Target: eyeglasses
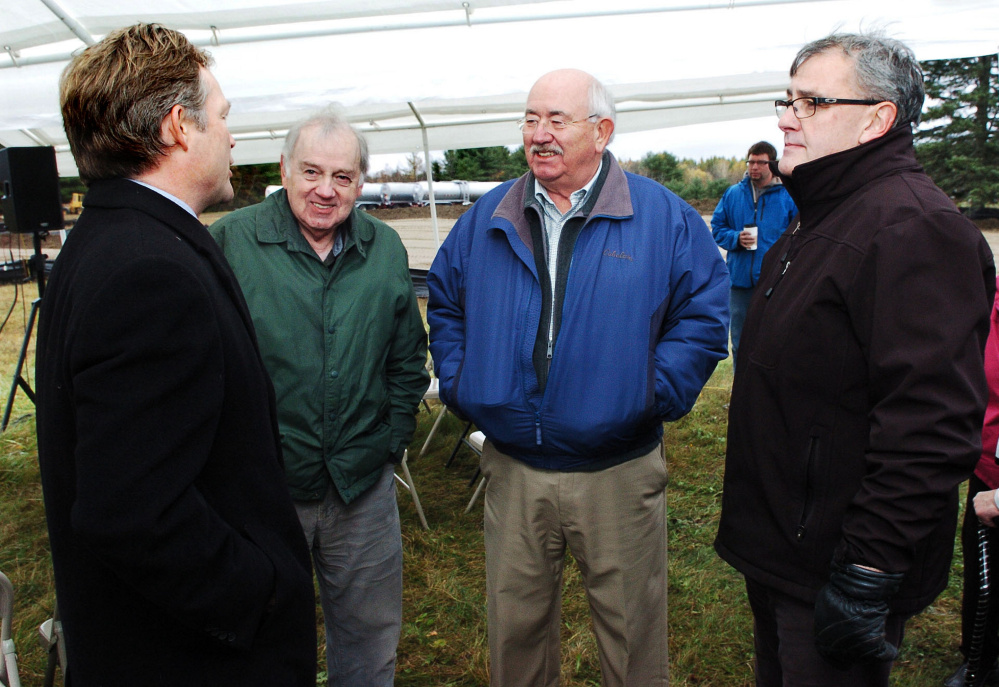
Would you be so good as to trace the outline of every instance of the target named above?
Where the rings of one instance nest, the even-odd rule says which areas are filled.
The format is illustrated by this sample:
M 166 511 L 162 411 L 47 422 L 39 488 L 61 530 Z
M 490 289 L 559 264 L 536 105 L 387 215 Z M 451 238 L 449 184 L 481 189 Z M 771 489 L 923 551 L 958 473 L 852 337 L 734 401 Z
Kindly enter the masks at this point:
M 792 100 L 775 100 L 775 107 L 777 116 L 782 117 L 790 106 L 793 110 L 795 115 L 799 119 L 804 119 L 813 116 L 816 112 L 818 105 L 874 105 L 884 101 L 876 100 L 863 100 L 839 98 L 817 97 L 800 97 Z
M 533 115 L 522 118 L 518 121 L 518 127 L 522 132 L 530 134 L 536 131 L 539 126 L 544 126 L 545 129 L 551 133 L 563 131 L 569 126 L 575 124 L 588 121 L 601 115 L 596 114 L 592 114 L 584 118 L 576 120 L 568 121 L 560 117 L 554 117 L 546 120 Z
M 746 163 L 747 166 L 765 166 L 769 164 L 769 160 L 747 160 Z

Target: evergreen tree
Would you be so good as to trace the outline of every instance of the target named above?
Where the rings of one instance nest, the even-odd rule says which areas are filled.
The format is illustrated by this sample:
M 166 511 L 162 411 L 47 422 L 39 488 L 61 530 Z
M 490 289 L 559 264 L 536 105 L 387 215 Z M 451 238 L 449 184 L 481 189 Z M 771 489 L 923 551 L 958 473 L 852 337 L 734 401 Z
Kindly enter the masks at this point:
M 677 158 L 669 152 L 664 151 L 657 153 L 647 153 L 639 163 L 639 173 L 656 181 L 663 185 L 671 188 L 683 182 L 683 171 Z
M 926 126 L 917 132 L 917 157 L 936 184 L 958 202 L 980 211 L 985 205 L 999 203 L 999 85 L 996 54 L 973 58 L 928 61 L 922 63 L 928 104 L 923 117 Z
M 494 147 L 448 150 L 444 152 L 444 164 L 434 162 L 433 167 L 435 177 L 444 180 L 486 181 L 503 181 L 521 176 L 527 169 L 522 147 L 512 154 L 505 146 L 495 146 Z

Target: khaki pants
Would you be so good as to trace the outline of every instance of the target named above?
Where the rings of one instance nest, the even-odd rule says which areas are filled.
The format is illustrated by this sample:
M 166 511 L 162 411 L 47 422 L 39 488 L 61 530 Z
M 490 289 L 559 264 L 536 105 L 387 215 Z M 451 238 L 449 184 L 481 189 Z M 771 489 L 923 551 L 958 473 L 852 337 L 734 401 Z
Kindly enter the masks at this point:
M 667 581 L 666 468 L 660 447 L 644 456 L 598 472 L 559 472 L 532 468 L 499 452 L 487 441 L 481 457 L 482 472 L 488 481 L 485 493 L 484 531 L 485 535 L 491 684 L 495 687 L 547 687 L 559 684 L 559 639 L 563 558 L 567 544 L 580 568 L 595 629 L 604 686 L 654 687 L 668 685 L 667 644 Z

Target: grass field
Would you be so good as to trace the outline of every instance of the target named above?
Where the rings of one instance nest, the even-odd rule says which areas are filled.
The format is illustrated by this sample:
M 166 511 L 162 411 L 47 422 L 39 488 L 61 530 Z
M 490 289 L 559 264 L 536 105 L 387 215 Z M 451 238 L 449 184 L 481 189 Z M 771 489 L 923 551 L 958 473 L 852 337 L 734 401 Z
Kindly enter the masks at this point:
M 399 491 L 405 553 L 404 624 L 398 657 L 397 684 L 401 686 L 486 685 L 488 680 L 481 500 L 469 516 L 463 513 L 471 493 L 468 483 L 475 466 L 475 457 L 466 447 L 449 470 L 443 466 L 462 424 L 448 415 L 423 459 L 415 460 L 434 418 L 421 409 L 416 437 L 411 447 L 411 467 L 431 529 L 422 531 L 408 492 Z M 669 602 L 671 685 L 679 686 L 743 686 L 752 684 L 752 627 L 742 579 L 716 556 L 712 548 L 720 506 L 731 367 L 727 360 L 717 369 L 690 415 L 668 426 L 664 443 L 669 469 Z M 14 635 L 23 685 L 41 685 L 45 658 L 37 643 L 36 627 L 52 613 L 54 597 L 37 465 L 33 405 L 19 390 L 10 427 L 0 438 L 0 570 L 10 577 L 15 587 Z M 949 587 L 932 607 L 911 622 L 893 678 L 893 684 L 913 687 L 940 684 L 958 662 L 960 558 L 957 554 Z M 575 565 L 567 563 L 564 588 L 562 685 L 599 685 L 599 667 L 585 597 Z M 27 302 L 22 294 L 0 338 L 0 394 L 6 400 L 32 294 L 29 285 Z M 0 318 L 14 299 L 13 286 L 0 286 Z

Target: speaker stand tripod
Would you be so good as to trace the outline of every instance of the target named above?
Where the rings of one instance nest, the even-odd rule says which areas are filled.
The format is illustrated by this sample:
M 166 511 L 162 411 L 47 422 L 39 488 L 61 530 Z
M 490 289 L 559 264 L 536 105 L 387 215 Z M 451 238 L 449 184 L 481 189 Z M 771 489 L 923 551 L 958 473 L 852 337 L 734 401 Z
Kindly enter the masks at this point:
M 41 252 L 41 241 L 48 232 L 34 231 L 33 236 L 34 254 L 31 259 L 36 273 L 39 297 L 33 301 L 25 331 L 16 368 L 13 377 L 10 391 L 8 395 L 0 425 L 0 433 L 8 428 L 16 392 L 19 386 L 34 404 L 36 395 L 22 375 L 24 364 L 26 359 L 32 333 L 44 292 L 46 255 Z

